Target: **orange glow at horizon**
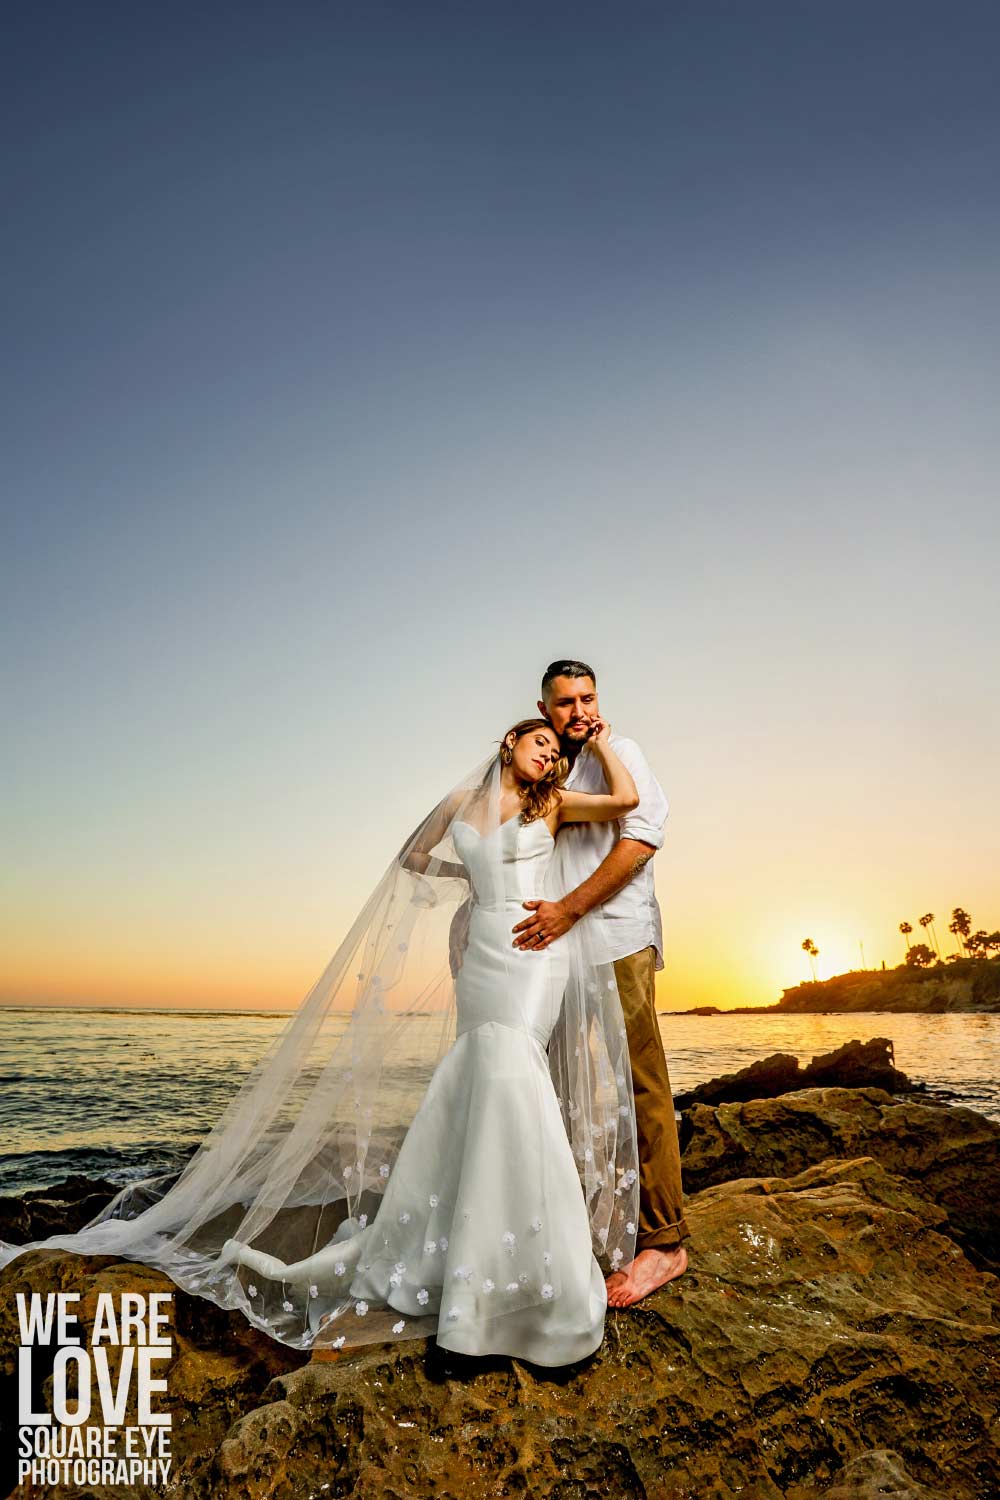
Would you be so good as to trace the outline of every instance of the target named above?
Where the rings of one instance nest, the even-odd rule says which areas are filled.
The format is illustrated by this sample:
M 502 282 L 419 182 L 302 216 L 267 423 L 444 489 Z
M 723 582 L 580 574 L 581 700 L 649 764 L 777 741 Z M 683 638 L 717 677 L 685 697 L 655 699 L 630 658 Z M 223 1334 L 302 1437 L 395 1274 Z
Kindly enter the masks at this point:
M 303 956 L 270 954 L 214 955 L 211 963 L 175 953 L 135 955 L 106 955 L 95 949 L 88 953 L 63 953 L 60 961 L 39 965 L 24 962 L 7 965 L 0 989 L 1 1005 L 203 1009 L 208 1010 L 294 1011 L 316 983 L 327 960 L 311 966 Z M 709 1004 L 725 1009 L 742 1005 L 766 1006 L 781 998 L 782 991 L 812 977 L 806 955 L 792 956 L 799 943 L 790 937 L 772 953 L 758 952 L 748 964 L 718 952 L 709 966 L 690 948 L 676 955 L 668 947 L 666 968 L 657 975 L 657 1006 L 662 1012 Z M 821 947 L 816 976 L 821 979 L 862 966 L 856 941 L 826 938 Z M 356 986 L 347 985 L 340 1005 L 352 1002 Z M 889 968 L 902 960 L 902 952 L 886 962 Z M 878 968 L 866 951 L 866 968 Z
M 406 818 L 390 799 L 372 816 L 369 845 L 340 856 L 335 835 L 305 858 L 289 849 L 232 850 L 232 828 L 201 832 L 210 856 L 167 850 L 151 873 L 147 851 L 123 844 L 103 867 L 56 862 L 24 872 L 4 903 L 0 1004 L 295 1011 L 319 979 L 380 874 Z M 947 822 L 897 835 L 888 823 L 881 839 L 852 829 L 835 797 L 813 808 L 808 838 L 795 828 L 796 805 L 785 776 L 781 802 L 747 782 L 728 791 L 732 811 L 715 823 L 697 812 L 711 803 L 710 788 L 693 785 L 668 821 L 666 844 L 656 857 L 656 886 L 663 916 L 665 967 L 657 976 L 657 1007 L 662 1013 L 702 1006 L 768 1006 L 812 975 L 801 941 L 810 936 L 818 947 L 817 978 L 863 967 L 873 970 L 903 963 L 907 949 L 897 927 L 903 917 L 914 923 L 913 942 L 924 940 L 918 917 L 933 909 L 943 955 L 955 949 L 947 928 L 952 905 L 963 904 L 977 926 L 996 927 L 993 868 L 987 843 L 957 843 Z M 290 839 L 309 822 L 290 797 L 274 814 L 286 818 Z M 786 803 L 790 822 L 783 833 L 779 813 Z M 408 801 L 420 806 L 421 793 L 407 792 Z

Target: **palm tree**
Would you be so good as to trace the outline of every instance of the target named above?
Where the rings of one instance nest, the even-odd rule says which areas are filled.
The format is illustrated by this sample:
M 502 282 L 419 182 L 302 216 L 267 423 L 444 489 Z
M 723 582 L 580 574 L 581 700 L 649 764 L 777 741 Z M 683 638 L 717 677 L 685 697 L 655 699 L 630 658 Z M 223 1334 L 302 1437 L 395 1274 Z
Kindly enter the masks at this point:
M 899 930 L 906 940 L 907 949 L 908 951 L 910 946 L 909 939 L 909 935 L 913 930 L 912 925 L 905 921 L 899 925 Z
M 971 919 L 968 913 L 961 908 L 955 908 L 952 913 L 952 920 L 949 926 L 949 930 L 956 938 L 961 956 L 965 956 L 965 942 L 971 931 Z
M 966 938 L 966 948 L 973 957 L 984 957 L 988 955 L 990 936 L 985 929 L 980 929 Z
M 809 957 L 812 971 L 813 982 L 816 983 L 816 972 L 815 959 L 819 956 L 819 951 L 811 938 L 806 938 L 801 945 L 803 949 Z
M 937 955 L 940 960 L 940 950 L 937 943 L 936 935 L 933 924 L 935 919 L 933 913 L 928 912 L 919 919 L 919 923 L 925 930 L 930 927 L 931 934 L 935 949 L 937 949 Z
M 927 945 L 922 943 L 917 943 L 910 947 L 907 952 L 906 965 L 914 967 L 926 967 L 932 964 L 936 958 L 934 951 Z

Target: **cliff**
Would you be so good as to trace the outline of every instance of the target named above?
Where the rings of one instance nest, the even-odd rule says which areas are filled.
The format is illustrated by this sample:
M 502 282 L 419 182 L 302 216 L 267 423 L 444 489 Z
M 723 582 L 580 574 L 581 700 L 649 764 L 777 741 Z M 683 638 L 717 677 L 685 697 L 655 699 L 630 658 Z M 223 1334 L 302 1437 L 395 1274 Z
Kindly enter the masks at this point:
M 804 983 L 784 990 L 781 1001 L 763 1009 L 790 1012 L 842 1012 L 865 1011 L 908 1012 L 1000 1012 L 1000 960 L 999 956 L 991 959 L 961 959 L 927 968 L 904 965 L 889 970 L 853 971 L 822 981 Z

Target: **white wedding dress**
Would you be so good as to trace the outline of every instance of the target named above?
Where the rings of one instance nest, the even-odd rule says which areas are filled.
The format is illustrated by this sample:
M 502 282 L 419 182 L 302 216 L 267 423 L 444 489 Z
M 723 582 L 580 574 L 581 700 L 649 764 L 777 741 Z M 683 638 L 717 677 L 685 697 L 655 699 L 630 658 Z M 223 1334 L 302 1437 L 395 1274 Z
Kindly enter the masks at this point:
M 443 1348 L 468 1355 L 505 1354 L 547 1366 L 562 1366 L 591 1354 L 602 1342 L 607 1301 L 604 1274 L 593 1252 L 590 1221 L 578 1170 L 548 1065 L 546 1047 L 559 1016 L 568 968 L 563 939 L 539 953 L 514 949 L 511 928 L 526 915 L 522 901 L 543 895 L 543 880 L 556 844 L 544 820 L 523 824 L 514 816 L 483 837 L 470 823 L 455 821 L 452 838 L 475 892 L 466 950 L 455 982 L 457 1038 L 437 1067 L 398 1153 L 376 1215 L 369 1224 L 349 1217 L 323 1249 L 291 1265 L 230 1239 L 222 1256 L 289 1287 L 306 1287 L 324 1314 L 324 1343 L 351 1348 L 351 1328 L 372 1309 L 392 1309 L 404 1320 L 437 1318 L 429 1328 Z M 502 870 L 502 892 L 497 891 L 493 870 Z

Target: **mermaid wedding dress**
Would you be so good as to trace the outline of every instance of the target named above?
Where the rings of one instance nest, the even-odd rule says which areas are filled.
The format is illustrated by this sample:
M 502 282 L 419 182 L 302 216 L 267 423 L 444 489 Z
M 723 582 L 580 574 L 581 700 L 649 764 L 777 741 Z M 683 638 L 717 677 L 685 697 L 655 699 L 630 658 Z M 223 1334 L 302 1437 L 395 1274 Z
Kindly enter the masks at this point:
M 559 1015 L 568 972 L 564 939 L 539 954 L 512 948 L 511 928 L 524 915 L 523 900 L 541 896 L 555 843 L 546 823 L 511 818 L 485 836 L 461 820 L 453 826 L 454 847 L 467 869 L 475 897 L 464 958 L 455 980 L 456 1041 L 438 1065 L 403 1141 L 374 1220 L 359 1229 L 357 1219 L 346 1219 L 325 1249 L 290 1264 L 231 1239 L 222 1254 L 257 1276 L 306 1289 L 328 1306 L 341 1292 L 354 1299 L 345 1322 L 328 1313 L 321 1342 L 351 1346 L 350 1325 L 377 1308 L 393 1309 L 405 1318 L 436 1318 L 435 1341 L 449 1350 L 471 1355 L 504 1354 L 555 1367 L 589 1356 L 602 1342 L 607 1299 L 604 1275 L 592 1249 L 590 1222 L 578 1172 L 545 1052 Z M 502 901 L 494 901 L 490 871 L 498 852 L 503 874 Z
M 604 1274 L 634 1255 L 638 1202 L 638 1154 L 627 1036 L 599 907 L 542 952 L 517 950 L 511 933 L 529 898 L 555 899 L 587 876 L 571 824 L 554 839 L 543 820 L 500 819 L 500 762 L 495 753 L 471 770 L 426 816 L 395 855 L 323 971 L 180 1172 L 126 1184 L 83 1229 L 27 1244 L 0 1243 L 0 1265 L 38 1248 L 117 1256 L 160 1268 L 182 1289 L 239 1312 L 265 1335 L 297 1349 L 339 1348 L 433 1336 L 447 1349 L 469 1354 L 507 1354 L 554 1367 L 589 1355 L 601 1342 L 606 1306 Z M 456 936 L 470 912 L 464 954 Z

